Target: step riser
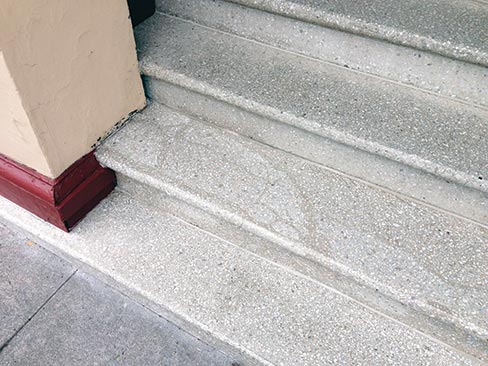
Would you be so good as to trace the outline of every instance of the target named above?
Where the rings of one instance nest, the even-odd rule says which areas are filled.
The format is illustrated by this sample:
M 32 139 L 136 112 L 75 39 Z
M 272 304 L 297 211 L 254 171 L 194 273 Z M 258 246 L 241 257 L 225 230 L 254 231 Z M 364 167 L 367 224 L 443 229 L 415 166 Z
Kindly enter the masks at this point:
M 225 220 L 217 214 L 204 209 L 187 197 L 183 197 L 171 189 L 162 189 L 139 181 L 140 177 L 132 177 L 118 172 L 118 189 L 147 205 L 162 209 L 208 232 L 238 245 L 244 249 L 280 265 L 294 270 L 324 285 L 332 288 L 379 312 L 421 331 L 467 353 L 488 361 L 488 356 L 486 352 L 486 344 L 483 338 L 479 338 L 459 327 L 455 327 L 452 323 L 441 320 L 421 309 L 415 309 L 390 297 L 385 296 L 376 290 L 358 282 L 353 278 L 340 273 L 335 265 L 326 266 L 312 259 L 294 252 L 245 230 L 241 225 L 237 225 Z
M 158 3 L 161 12 L 193 21 L 206 26 L 235 34 L 250 39 L 355 70 L 398 82 L 451 98 L 456 98 L 475 105 L 488 106 L 488 68 L 486 67 L 452 59 L 428 52 L 400 46 L 385 42 L 308 23 L 220 0 L 216 1 L 210 0 L 188 1 L 171 0 Z
M 488 223 L 488 194 L 439 177 L 383 157 L 360 150 L 280 122 L 245 110 L 231 104 L 155 78 L 145 78 L 146 91 L 151 99 L 175 109 L 210 122 L 218 126 L 297 155 L 324 166 L 406 196 L 427 204 L 480 223 Z

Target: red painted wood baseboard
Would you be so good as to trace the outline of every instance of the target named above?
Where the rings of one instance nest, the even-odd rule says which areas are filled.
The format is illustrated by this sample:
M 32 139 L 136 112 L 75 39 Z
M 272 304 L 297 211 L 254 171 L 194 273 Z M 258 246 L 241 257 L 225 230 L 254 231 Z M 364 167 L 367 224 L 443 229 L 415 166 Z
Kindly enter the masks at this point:
M 0 194 L 15 203 L 61 229 L 68 231 L 104 198 L 112 191 L 116 184 L 116 179 L 113 171 L 100 165 L 92 151 L 73 164 L 57 178 L 52 179 L 45 176 L 4 156 L 0 155 Z

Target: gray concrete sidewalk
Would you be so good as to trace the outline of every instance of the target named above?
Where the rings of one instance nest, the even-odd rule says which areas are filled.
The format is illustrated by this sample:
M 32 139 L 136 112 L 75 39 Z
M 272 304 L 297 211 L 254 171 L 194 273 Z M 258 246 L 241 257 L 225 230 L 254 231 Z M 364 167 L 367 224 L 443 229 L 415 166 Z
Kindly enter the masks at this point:
M 101 282 L 92 276 L 85 273 L 12 230 L 0 224 L 0 365 L 64 365 L 157 365 L 180 366 L 206 365 L 238 366 L 229 356 L 206 344 Z

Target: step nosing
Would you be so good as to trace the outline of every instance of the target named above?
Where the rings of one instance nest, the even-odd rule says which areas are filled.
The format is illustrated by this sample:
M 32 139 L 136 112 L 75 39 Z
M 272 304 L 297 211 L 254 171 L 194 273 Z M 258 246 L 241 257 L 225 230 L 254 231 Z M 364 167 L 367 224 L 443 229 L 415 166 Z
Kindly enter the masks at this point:
M 477 177 L 455 169 L 424 159 L 417 155 L 413 154 L 406 154 L 399 150 L 374 142 L 355 137 L 354 135 L 345 133 L 331 128 L 323 129 L 319 132 L 305 126 L 309 120 L 302 118 L 292 114 L 286 113 L 272 107 L 226 92 L 207 83 L 202 83 L 168 69 L 163 73 L 152 72 L 152 66 L 145 66 L 145 60 L 141 61 L 144 75 L 176 85 L 198 93 L 235 106 L 252 113 L 300 128 L 308 132 L 367 152 L 371 154 L 378 155 L 426 172 L 439 177 L 473 189 L 488 193 L 488 178 L 482 182 Z

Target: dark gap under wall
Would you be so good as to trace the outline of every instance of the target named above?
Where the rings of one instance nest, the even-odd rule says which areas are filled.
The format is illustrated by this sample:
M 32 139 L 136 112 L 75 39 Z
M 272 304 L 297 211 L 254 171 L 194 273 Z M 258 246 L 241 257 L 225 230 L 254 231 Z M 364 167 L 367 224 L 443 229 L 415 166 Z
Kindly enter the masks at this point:
M 133 27 L 137 26 L 139 24 L 151 16 L 155 13 L 155 0 L 128 0 L 129 11 Z

